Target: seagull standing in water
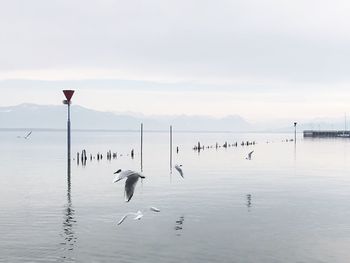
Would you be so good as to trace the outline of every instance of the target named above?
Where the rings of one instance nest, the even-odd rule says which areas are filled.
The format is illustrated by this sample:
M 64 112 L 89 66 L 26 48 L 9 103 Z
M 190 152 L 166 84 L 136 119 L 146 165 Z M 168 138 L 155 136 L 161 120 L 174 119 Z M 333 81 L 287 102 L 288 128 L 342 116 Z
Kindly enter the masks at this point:
M 246 158 L 247 160 L 251 160 L 252 155 L 254 151 L 251 151 Z
M 125 201 L 128 202 L 131 200 L 132 196 L 133 196 L 137 181 L 141 178 L 144 179 L 145 177 L 139 173 L 131 170 L 127 170 L 123 171 L 120 169 L 113 174 L 117 174 L 117 175 L 113 181 L 113 183 L 117 182 L 125 178 L 127 178 L 125 184 Z
M 128 213 L 123 216 L 118 222 L 117 225 L 119 225 L 123 223 L 128 216 L 132 215 L 136 216 L 134 218 L 134 220 L 139 220 L 143 217 L 143 213 L 139 210 L 138 212 L 134 213 Z M 150 207 L 149 209 L 154 212 L 160 212 L 160 210 L 158 208 L 154 207 Z
M 178 171 L 182 178 L 184 178 L 183 172 L 182 169 L 182 165 L 177 165 L 176 163 L 175 168 L 177 171 Z

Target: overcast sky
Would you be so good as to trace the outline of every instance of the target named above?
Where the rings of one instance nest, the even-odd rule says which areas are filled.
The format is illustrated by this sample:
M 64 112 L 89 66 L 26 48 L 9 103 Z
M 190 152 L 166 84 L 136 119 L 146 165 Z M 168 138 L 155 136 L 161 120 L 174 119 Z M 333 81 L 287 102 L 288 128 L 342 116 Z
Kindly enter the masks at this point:
M 26 102 L 48 104 L 59 104 L 62 99 L 61 89 L 70 88 L 77 90 L 73 103 L 100 110 L 117 111 L 132 111 L 147 114 L 201 114 L 219 116 L 238 114 L 250 120 L 281 118 L 308 118 L 324 116 L 341 116 L 350 110 L 350 1 L 298 0 L 243 0 L 239 1 L 173 0 L 130 0 L 126 1 L 108 0 L 58 0 L 14 0 L 8 1 L 0 0 L 0 88 L 2 92 L 0 107 Z

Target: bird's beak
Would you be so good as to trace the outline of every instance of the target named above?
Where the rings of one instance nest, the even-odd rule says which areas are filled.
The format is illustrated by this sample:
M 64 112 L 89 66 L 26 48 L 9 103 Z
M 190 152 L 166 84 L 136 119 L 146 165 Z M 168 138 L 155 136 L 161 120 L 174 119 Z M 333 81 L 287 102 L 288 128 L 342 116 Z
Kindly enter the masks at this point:
M 112 182 L 115 183 L 121 180 L 120 178 L 116 179 Z

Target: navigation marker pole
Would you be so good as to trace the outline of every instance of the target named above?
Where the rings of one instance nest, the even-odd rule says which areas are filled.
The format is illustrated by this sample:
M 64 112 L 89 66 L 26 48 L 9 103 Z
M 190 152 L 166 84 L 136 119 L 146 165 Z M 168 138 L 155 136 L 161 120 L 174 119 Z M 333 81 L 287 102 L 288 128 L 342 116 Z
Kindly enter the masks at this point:
M 74 93 L 74 90 L 63 90 L 63 92 L 66 98 L 66 100 L 63 100 L 63 104 L 67 105 L 68 107 L 67 129 L 67 168 L 68 174 L 70 177 L 71 169 L 71 130 L 70 115 L 70 111 L 71 99 Z

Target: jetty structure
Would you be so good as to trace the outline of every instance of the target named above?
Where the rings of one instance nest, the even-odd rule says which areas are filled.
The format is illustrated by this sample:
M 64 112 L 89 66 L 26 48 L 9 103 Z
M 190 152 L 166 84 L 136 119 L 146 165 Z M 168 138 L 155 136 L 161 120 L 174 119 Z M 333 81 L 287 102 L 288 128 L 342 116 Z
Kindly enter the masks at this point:
M 303 132 L 303 136 L 306 138 L 350 138 L 350 131 L 348 130 L 304 130 Z

